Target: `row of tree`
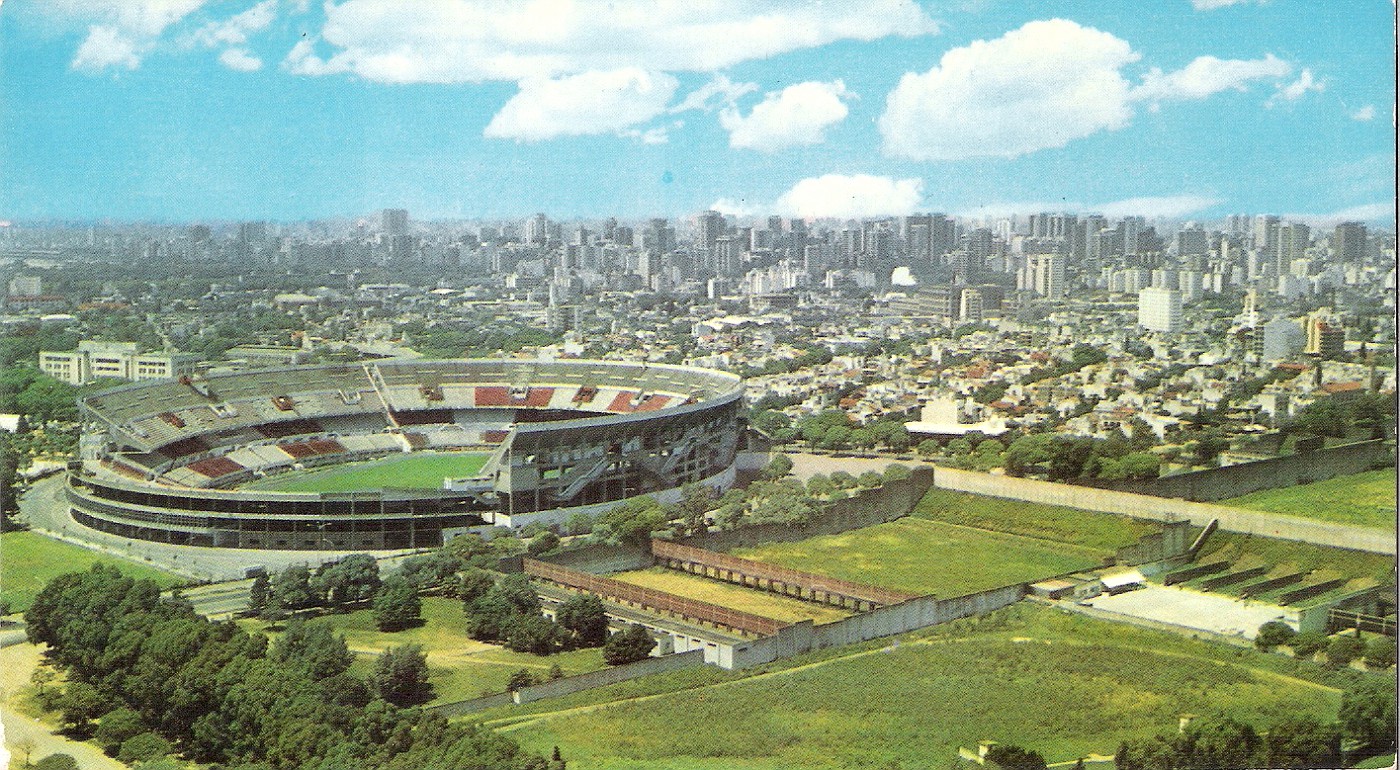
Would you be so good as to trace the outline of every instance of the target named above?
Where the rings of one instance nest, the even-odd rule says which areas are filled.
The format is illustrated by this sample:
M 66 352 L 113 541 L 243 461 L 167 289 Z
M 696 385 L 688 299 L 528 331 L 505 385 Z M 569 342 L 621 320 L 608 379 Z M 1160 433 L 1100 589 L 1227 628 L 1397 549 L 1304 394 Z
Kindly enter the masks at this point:
M 1154 453 L 1134 450 L 1130 441 L 1116 438 L 1109 439 L 1039 433 L 1021 436 L 1013 441 L 1004 452 L 1003 466 L 1009 476 L 1042 475 L 1052 481 L 1071 481 L 1087 479 L 1155 479 L 1160 471 L 1160 460 Z
M 1326 635 L 1313 631 L 1296 632 L 1287 624 L 1277 621 L 1270 621 L 1260 626 L 1255 639 L 1255 646 L 1262 651 L 1271 651 L 1280 646 L 1288 646 L 1297 657 L 1310 660 L 1324 652 L 1327 665 L 1332 668 L 1348 667 L 1354 660 L 1362 659 L 1367 668 L 1383 670 L 1396 664 L 1396 641 L 1380 634 L 1364 641 L 1356 636 L 1339 635 L 1329 639 Z
M 125 578 L 117 570 L 99 565 L 87 572 L 62 575 L 45 585 L 26 614 L 28 640 L 48 646 L 48 659 L 66 673 L 69 683 L 57 700 L 67 725 L 77 733 L 99 735 L 104 747 L 134 759 L 168 747 L 195 762 L 210 763 L 221 770 L 402 770 L 425 767 L 482 767 L 545 770 L 549 761 L 522 751 L 512 740 L 472 725 L 450 725 L 440 717 L 402 706 L 425 698 L 422 651 L 404 647 L 384 653 L 368 682 L 348 673 L 351 657 L 342 639 L 320 625 L 293 621 L 273 645 L 262 634 L 248 634 L 231 622 L 208 622 L 180 598 L 162 600 L 156 583 Z

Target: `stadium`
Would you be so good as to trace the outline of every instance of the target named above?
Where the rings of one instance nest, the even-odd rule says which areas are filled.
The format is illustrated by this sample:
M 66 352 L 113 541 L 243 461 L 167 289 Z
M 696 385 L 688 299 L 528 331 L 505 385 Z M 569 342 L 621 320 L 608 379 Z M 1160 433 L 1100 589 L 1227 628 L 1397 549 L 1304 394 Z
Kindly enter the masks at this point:
M 665 500 L 693 481 L 724 489 L 732 485 L 740 436 L 741 380 L 729 373 L 679 366 L 577 360 L 545 361 L 478 360 L 404 361 L 288 367 L 125 385 L 79 399 L 84 426 L 80 460 L 69 472 L 67 497 L 73 520 L 86 527 L 124 537 L 166 543 L 235 548 L 293 550 L 378 550 L 435 547 L 458 531 L 481 526 L 557 525 L 579 514 L 594 516 L 619 502 L 648 493 Z

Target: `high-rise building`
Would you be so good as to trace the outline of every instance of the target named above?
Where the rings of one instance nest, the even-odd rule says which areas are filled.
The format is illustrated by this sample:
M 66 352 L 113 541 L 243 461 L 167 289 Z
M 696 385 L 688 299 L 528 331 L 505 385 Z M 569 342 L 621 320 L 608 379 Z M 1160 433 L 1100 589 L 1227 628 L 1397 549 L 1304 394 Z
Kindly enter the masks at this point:
M 1304 353 L 1319 356 L 1324 359 L 1336 359 L 1343 354 L 1345 347 L 1345 329 L 1332 318 L 1329 309 L 1323 308 L 1308 314 L 1304 323 L 1305 332 Z
M 1199 226 L 1194 226 L 1183 229 L 1176 234 L 1175 243 L 1175 249 L 1178 256 L 1183 257 L 1205 255 L 1209 253 L 1210 242 L 1208 233 Z
M 699 230 L 698 243 L 703 252 L 708 254 L 713 250 L 716 239 L 726 233 L 726 225 L 723 215 L 713 210 L 702 213 L 698 219 Z
M 538 213 L 525 222 L 524 229 L 524 243 L 531 245 L 544 245 L 548 243 L 551 223 L 544 213 Z
M 1277 238 L 1275 260 L 1275 275 L 1282 276 L 1290 273 L 1292 263 L 1296 260 L 1306 258 L 1306 251 L 1310 243 L 1310 229 L 1308 225 L 1300 223 L 1287 223 L 1280 225 L 1277 229 Z
M 1065 258 L 1058 254 L 1034 254 L 1027 257 L 1024 271 L 1023 288 L 1033 291 L 1041 296 L 1056 299 L 1063 297 L 1066 289 L 1065 280 Z
M 1138 324 L 1151 331 L 1174 333 L 1180 331 L 1183 325 L 1182 296 L 1180 290 L 1155 287 L 1150 287 L 1141 290 L 1138 294 Z
M 1276 250 L 1278 234 L 1277 230 L 1281 219 L 1275 215 L 1259 215 L 1253 219 L 1253 246 L 1262 253 L 1271 254 Z
M 1306 345 L 1306 334 L 1298 322 L 1284 318 L 1276 318 L 1262 325 L 1254 340 L 1254 352 L 1262 361 L 1276 361 L 1288 359 L 1301 352 Z
M 383 209 L 381 213 L 381 226 L 385 235 L 390 237 L 408 235 L 408 212 L 404 209 Z
M 1334 231 L 1332 241 L 1332 252 L 1336 260 L 1346 263 L 1360 263 L 1365 256 L 1367 243 L 1367 229 L 1364 224 L 1357 222 L 1344 222 L 1337 225 Z

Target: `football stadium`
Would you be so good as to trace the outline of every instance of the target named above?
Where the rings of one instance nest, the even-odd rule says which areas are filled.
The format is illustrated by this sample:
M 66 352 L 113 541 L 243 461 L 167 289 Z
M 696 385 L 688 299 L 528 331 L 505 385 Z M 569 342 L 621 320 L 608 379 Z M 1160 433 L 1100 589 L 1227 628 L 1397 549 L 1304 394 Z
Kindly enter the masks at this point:
M 80 399 L 84 428 L 80 461 L 70 470 L 67 496 L 73 518 L 81 525 L 124 537 L 167 543 L 236 548 L 306 550 L 372 550 L 434 547 L 456 532 L 472 527 L 562 523 L 579 514 L 596 515 L 623 500 L 650 493 L 665 501 L 693 481 L 724 489 L 733 484 L 743 387 L 737 375 L 691 367 L 578 360 L 548 362 L 474 359 L 437 361 L 389 361 L 266 369 L 135 384 L 106 390 Z

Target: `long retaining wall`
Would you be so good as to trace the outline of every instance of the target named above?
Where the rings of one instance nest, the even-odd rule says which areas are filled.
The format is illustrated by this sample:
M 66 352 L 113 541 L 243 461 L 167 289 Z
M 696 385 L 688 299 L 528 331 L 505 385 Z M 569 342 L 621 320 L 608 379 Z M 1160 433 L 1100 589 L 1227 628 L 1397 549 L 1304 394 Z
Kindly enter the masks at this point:
M 1383 439 L 1376 439 L 1205 470 L 1162 477 L 1154 480 L 1115 482 L 1109 488 L 1120 491 L 1201 502 L 1207 502 L 1242 496 L 1257 491 L 1306 484 L 1395 464 L 1394 456 Z
M 935 487 L 990 496 L 1105 512 L 1158 521 L 1186 520 L 1197 526 L 1205 526 L 1213 519 L 1219 519 L 1219 529 L 1280 539 L 1307 542 L 1325 546 L 1392 555 L 1397 554 L 1393 530 L 1346 525 L 1291 516 L 1251 511 L 1224 506 L 969 471 L 939 467 L 936 473 Z
M 640 677 L 704 665 L 703 650 L 692 651 L 661 656 L 541 683 L 510 692 L 431 706 L 425 710 L 448 717 L 460 716 L 499 706 L 526 703 L 626 681 Z

